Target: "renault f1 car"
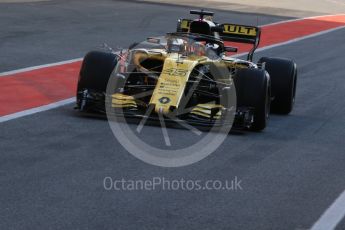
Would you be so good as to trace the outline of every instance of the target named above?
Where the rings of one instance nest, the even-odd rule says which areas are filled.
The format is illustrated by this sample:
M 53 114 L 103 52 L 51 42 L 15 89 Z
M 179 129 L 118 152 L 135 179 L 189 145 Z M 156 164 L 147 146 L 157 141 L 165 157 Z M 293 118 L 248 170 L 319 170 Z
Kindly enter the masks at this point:
M 92 51 L 85 56 L 80 72 L 76 96 L 76 108 L 81 111 L 88 112 L 105 113 L 108 104 L 114 114 L 118 113 L 126 117 L 157 119 L 162 115 L 166 120 L 176 118 L 192 124 L 204 126 L 224 125 L 228 124 L 235 128 L 240 128 L 258 131 L 262 130 L 266 127 L 270 112 L 284 114 L 288 114 L 292 111 L 295 99 L 297 76 L 297 68 L 295 63 L 290 59 L 263 57 L 256 63 L 252 62 L 254 53 L 259 45 L 261 31 L 260 27 L 233 24 L 229 23 L 219 24 L 212 20 L 213 12 L 192 10 L 191 14 L 199 15 L 197 19 L 179 19 L 177 25 L 177 31 L 163 37 L 147 38 L 146 47 L 132 45 L 128 50 L 117 52 Z M 248 52 L 247 60 L 232 57 L 229 53 L 237 52 L 237 48 L 229 45 L 233 43 L 243 43 L 252 45 L 252 49 Z M 116 83 L 110 83 L 112 78 Z

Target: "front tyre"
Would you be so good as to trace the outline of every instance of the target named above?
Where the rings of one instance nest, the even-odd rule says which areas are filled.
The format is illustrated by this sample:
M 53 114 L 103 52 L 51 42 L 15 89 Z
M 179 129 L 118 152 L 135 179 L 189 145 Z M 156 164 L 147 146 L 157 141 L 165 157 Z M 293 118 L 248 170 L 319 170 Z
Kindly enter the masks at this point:
M 269 117 L 271 92 L 270 83 L 270 78 L 268 74 L 265 70 L 257 69 L 238 69 L 234 79 L 236 89 L 237 99 L 237 107 L 246 107 L 254 109 L 254 119 L 252 125 L 250 129 L 253 131 L 260 131 L 264 129 L 267 125 Z
M 105 94 L 108 82 L 111 74 L 117 63 L 117 58 L 114 54 L 105 52 L 97 51 L 90 51 L 84 58 L 81 68 L 78 82 L 77 87 L 76 98 L 77 108 L 82 111 L 104 111 L 104 102 Z
M 98 51 L 90 51 L 84 58 L 80 72 L 77 92 L 84 89 L 93 90 L 99 92 L 105 92 L 111 74 L 115 67 L 117 63 L 117 57 L 115 54 L 106 52 Z

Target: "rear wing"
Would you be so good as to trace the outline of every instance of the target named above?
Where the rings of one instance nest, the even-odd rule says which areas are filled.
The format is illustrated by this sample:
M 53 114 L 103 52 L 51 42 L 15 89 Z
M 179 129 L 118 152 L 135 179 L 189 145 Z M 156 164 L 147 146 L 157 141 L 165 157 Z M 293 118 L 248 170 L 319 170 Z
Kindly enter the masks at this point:
M 248 60 L 252 60 L 253 56 L 253 55 L 255 51 L 259 45 L 261 33 L 261 29 L 258 27 L 243 25 L 234 24 L 230 24 L 226 23 L 227 24 L 222 24 L 218 26 L 220 27 L 219 32 L 220 38 L 225 41 L 235 42 L 242 43 L 251 44 L 254 46 L 253 47 L 249 52 L 248 56 Z
M 225 41 L 236 42 L 241 43 L 252 44 L 253 48 L 249 51 L 248 56 L 248 60 L 252 60 L 255 51 L 259 45 L 261 33 L 261 29 L 259 27 L 243 25 L 224 23 L 226 24 L 216 24 L 214 31 L 219 33 L 220 38 Z M 188 19 L 178 19 L 177 32 L 189 32 L 191 22 L 194 20 Z

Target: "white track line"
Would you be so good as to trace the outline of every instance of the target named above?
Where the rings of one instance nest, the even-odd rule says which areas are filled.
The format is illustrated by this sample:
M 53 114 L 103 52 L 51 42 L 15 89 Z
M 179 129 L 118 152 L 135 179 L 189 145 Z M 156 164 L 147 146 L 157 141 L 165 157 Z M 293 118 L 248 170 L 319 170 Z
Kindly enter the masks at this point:
M 280 46 L 288 45 L 289 44 L 298 42 L 303 40 L 308 39 L 319 36 L 329 33 L 339 30 L 344 29 L 345 27 L 345 26 L 340 26 L 342 27 L 339 27 L 323 31 L 309 35 L 293 39 L 285 42 L 279 43 L 273 45 L 267 46 L 257 49 L 257 53 L 258 52 L 273 48 Z
M 76 100 L 74 96 L 73 98 L 69 98 L 65 100 L 54 103 L 48 105 L 42 106 L 12 114 L 7 115 L 0 118 L 0 123 L 32 114 L 45 111 L 65 105 L 71 103 Z M 309 35 L 291 40 L 273 45 L 265 47 L 260 48 L 255 52 L 258 52 L 270 49 L 289 44 L 293 43 L 310 38 L 315 37 L 329 33 L 338 30 L 345 28 L 345 26 L 332 29 Z M 0 77 L 18 73 L 49 67 L 56 66 L 75 62 L 83 60 L 82 58 L 75 59 L 54 63 L 43 65 L 26 68 L 17 70 L 0 73 Z M 312 17 L 297 19 L 293 19 L 274 23 L 265 25 L 265 26 L 279 24 L 287 22 L 303 20 L 308 19 L 318 18 L 328 16 L 336 16 L 345 15 L 345 14 L 340 14 L 338 15 L 327 15 Z M 233 55 L 233 57 L 239 57 L 247 53 L 240 53 L 242 54 Z
M 294 43 L 304 40 L 319 36 L 339 30 L 344 29 L 345 27 L 345 26 L 340 26 L 342 27 L 339 27 L 323 31 L 305 36 L 297 38 L 283 42 L 272 45 L 267 46 L 260 48 L 258 48 L 255 52 L 255 53 L 278 47 Z M 248 52 L 244 52 L 239 54 L 233 55 L 230 57 L 239 57 L 248 54 Z
M 264 26 L 269 26 L 283 24 L 283 23 L 299 21 L 310 19 L 315 19 L 327 17 L 334 16 L 345 16 L 345 14 L 339 14 L 331 15 L 333 14 L 330 14 L 326 15 L 314 16 L 302 18 L 289 19 L 289 20 L 275 22 L 263 25 Z
M 47 64 L 36 66 L 25 68 L 20 69 L 11 71 L 4 72 L 0 73 L 0 77 L 11 75 L 19 73 L 26 72 L 39 69 L 56 66 L 73 63 L 76 62 L 84 60 L 81 58 L 76 58 L 78 59 L 73 59 L 59 62 Z
M 316 223 L 312 226 L 310 230 L 334 230 L 344 217 L 345 215 L 345 190 L 333 203 L 323 214 Z
M 18 118 L 30 115 L 41 112 L 49 110 L 69 104 L 75 101 L 76 100 L 75 97 L 71 97 L 73 98 L 70 98 L 56 102 L 46 105 L 30 109 L 15 113 L 7 115 L 0 117 L 0 123 L 4 122 Z

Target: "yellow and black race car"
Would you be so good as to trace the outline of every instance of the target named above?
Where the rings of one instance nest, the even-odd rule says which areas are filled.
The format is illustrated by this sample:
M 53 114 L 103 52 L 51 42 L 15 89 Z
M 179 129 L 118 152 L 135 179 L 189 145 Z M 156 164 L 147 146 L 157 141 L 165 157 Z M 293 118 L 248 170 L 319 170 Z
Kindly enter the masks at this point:
M 85 56 L 80 73 L 77 90 L 77 107 L 80 111 L 118 114 L 125 117 L 144 118 L 155 120 L 162 118 L 173 121 L 178 120 L 201 126 L 230 125 L 234 128 L 241 128 L 259 131 L 266 127 L 270 112 L 285 114 L 289 114 L 293 107 L 295 98 L 297 77 L 297 66 L 292 60 L 262 57 L 257 64 L 252 62 L 254 52 L 259 44 L 261 31 L 259 27 L 231 24 L 232 23 L 219 24 L 212 21 L 213 12 L 192 10 L 191 14 L 200 15 L 196 20 L 184 19 L 178 20 L 177 31 L 161 37 L 149 38 L 143 43 L 133 45 L 129 49 L 119 52 L 92 51 Z M 233 43 L 244 43 L 253 45 L 245 61 L 227 54 L 237 52 L 237 48 L 228 45 Z

